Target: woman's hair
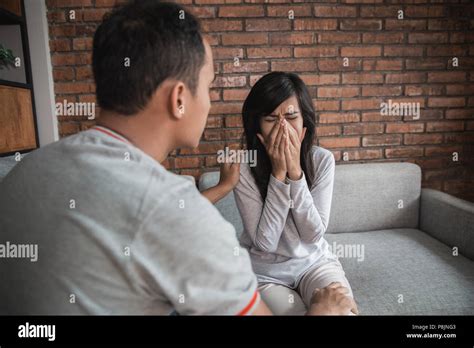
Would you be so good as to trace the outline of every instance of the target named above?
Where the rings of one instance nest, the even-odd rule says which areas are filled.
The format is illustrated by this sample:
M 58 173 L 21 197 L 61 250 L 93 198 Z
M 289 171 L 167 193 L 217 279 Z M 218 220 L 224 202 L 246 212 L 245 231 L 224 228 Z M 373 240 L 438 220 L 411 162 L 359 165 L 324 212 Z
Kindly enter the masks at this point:
M 262 117 L 269 115 L 282 103 L 290 97 L 295 96 L 298 101 L 303 120 L 303 127 L 307 128 L 305 136 L 301 146 L 300 159 L 301 166 L 306 178 L 309 187 L 311 187 L 314 175 L 314 169 L 312 165 L 311 154 L 311 150 L 315 133 L 315 112 L 310 94 L 304 82 L 295 73 L 277 72 L 272 72 L 259 79 L 251 90 L 243 105 L 242 113 L 244 130 L 243 142 L 246 142 L 247 150 L 256 150 L 257 154 L 257 165 L 251 168 L 251 172 L 257 183 L 262 198 L 266 199 L 267 189 L 272 169 L 271 162 L 264 146 L 257 137 L 257 133 L 261 133 L 260 121 Z

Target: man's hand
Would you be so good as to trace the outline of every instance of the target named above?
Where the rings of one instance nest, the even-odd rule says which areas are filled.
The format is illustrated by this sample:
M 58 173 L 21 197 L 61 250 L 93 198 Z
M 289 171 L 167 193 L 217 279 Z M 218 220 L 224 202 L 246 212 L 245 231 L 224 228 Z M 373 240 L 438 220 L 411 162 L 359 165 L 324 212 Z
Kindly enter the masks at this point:
M 224 162 L 226 163 L 221 164 L 220 171 L 220 176 L 219 183 L 215 186 L 205 190 L 200 193 L 207 198 L 210 202 L 214 204 L 226 196 L 230 192 L 232 191 L 239 181 L 240 175 L 240 163 Z
M 220 169 L 220 174 L 219 185 L 223 186 L 229 193 L 236 186 L 239 181 L 240 173 L 240 163 L 225 162 L 221 164 Z
M 349 290 L 341 285 L 341 283 L 335 282 L 322 289 L 316 289 L 313 295 L 310 308 L 307 313 L 307 315 L 347 315 L 351 312 L 355 314 L 358 314 L 357 306 L 355 302 L 351 297 L 347 296 Z

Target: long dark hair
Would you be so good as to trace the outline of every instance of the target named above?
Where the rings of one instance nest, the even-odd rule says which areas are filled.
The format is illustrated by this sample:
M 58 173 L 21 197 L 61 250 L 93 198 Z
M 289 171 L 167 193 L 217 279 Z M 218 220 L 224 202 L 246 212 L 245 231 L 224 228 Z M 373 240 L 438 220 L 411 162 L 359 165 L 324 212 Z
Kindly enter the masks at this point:
M 257 165 L 251 168 L 251 172 L 257 183 L 262 198 L 266 199 L 267 189 L 272 169 L 271 162 L 265 148 L 258 138 L 256 133 L 261 133 L 260 119 L 272 113 L 279 105 L 292 96 L 296 96 L 303 119 L 303 127 L 307 128 L 306 133 L 301 146 L 300 159 L 301 166 L 306 178 L 307 183 L 310 188 L 314 177 L 314 170 L 311 158 L 311 150 L 315 134 L 316 117 L 315 112 L 310 94 L 306 86 L 299 76 L 293 73 L 279 72 L 271 72 L 258 80 L 251 90 L 243 105 L 242 113 L 244 130 L 244 136 L 242 140 L 246 143 L 247 150 L 257 150 Z

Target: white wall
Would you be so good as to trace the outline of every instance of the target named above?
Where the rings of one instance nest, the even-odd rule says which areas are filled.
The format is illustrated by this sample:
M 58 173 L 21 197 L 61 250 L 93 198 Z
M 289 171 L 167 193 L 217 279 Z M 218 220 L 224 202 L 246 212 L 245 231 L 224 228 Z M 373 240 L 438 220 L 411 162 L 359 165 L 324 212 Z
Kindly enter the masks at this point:
M 25 7 L 32 72 L 36 112 L 39 140 L 40 146 L 44 146 L 59 139 L 57 118 L 55 114 L 55 99 L 51 60 L 49 45 L 49 38 L 46 7 L 45 0 L 25 0 Z

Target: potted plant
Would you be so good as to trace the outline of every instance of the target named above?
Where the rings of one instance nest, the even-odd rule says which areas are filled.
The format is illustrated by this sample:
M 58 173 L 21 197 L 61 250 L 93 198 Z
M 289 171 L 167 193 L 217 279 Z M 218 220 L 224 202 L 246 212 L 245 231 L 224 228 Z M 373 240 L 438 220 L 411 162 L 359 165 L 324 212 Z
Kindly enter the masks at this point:
M 10 49 L 5 48 L 1 43 L 0 46 L 0 70 L 2 70 L 5 68 L 15 67 L 15 57 L 13 54 L 12 50 Z

